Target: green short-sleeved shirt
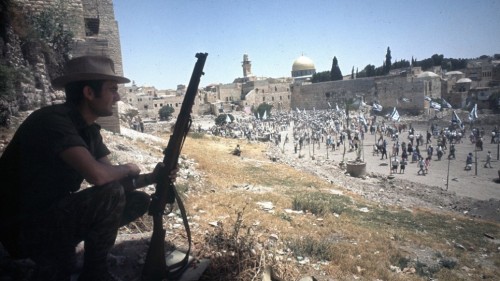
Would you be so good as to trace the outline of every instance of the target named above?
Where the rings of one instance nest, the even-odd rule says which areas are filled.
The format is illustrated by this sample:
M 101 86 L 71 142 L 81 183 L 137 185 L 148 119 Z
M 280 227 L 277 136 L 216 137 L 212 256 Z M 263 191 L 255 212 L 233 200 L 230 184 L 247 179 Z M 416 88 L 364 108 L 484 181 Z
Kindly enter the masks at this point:
M 109 154 L 110 152 L 103 142 L 100 132 L 100 126 L 96 124 L 87 125 L 76 108 L 68 104 L 62 104 L 45 107 L 33 112 L 23 123 L 16 132 L 13 138 L 0 158 L 0 179 L 1 184 L 0 191 L 2 207 L 0 207 L 2 217 L 21 214 L 22 216 L 42 211 L 70 193 L 78 190 L 84 178 L 78 172 L 62 161 L 59 156 L 62 151 L 71 147 L 80 146 L 87 148 L 96 160 Z

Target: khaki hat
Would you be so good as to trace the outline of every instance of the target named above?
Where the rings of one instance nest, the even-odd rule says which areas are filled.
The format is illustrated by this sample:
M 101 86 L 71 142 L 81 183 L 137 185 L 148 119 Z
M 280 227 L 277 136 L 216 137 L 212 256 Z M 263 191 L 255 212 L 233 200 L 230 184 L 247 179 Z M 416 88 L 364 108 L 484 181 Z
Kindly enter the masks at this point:
M 115 81 L 119 84 L 127 83 L 131 81 L 124 77 L 116 75 L 113 62 L 110 58 L 102 56 L 82 56 L 69 60 L 64 67 L 64 75 L 58 77 L 52 81 L 53 88 L 60 89 L 63 89 L 69 82 L 96 80 L 110 80 Z

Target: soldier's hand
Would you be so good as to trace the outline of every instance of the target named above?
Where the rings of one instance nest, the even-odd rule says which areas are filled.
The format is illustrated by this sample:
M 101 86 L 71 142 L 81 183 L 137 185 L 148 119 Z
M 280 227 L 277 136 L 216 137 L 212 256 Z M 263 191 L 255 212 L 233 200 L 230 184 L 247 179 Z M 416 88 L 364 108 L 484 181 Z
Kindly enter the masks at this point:
M 159 177 L 163 176 L 163 174 L 165 171 L 165 166 L 163 162 L 159 162 L 154 169 L 152 173 L 152 177 L 154 181 L 154 183 L 157 183 L 159 178 Z M 175 182 L 178 175 L 179 169 L 178 165 L 176 165 L 176 167 L 172 170 L 170 171 L 169 176 L 168 174 L 170 180 L 173 182 Z

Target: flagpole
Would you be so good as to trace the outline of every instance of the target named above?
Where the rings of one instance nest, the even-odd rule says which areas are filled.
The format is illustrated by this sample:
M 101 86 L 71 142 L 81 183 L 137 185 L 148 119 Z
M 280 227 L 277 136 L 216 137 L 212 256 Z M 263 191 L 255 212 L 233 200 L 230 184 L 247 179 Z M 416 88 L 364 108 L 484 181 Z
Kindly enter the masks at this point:
M 447 177 L 446 186 L 446 190 L 448 190 L 449 186 L 449 178 L 450 164 L 450 160 L 451 160 L 449 156 L 448 158 L 448 162 Z

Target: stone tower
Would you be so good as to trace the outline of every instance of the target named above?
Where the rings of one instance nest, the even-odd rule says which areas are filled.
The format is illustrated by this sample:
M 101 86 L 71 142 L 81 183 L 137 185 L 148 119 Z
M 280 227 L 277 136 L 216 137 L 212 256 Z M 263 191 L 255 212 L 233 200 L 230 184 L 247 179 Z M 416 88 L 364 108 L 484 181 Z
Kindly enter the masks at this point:
M 114 15 L 114 8 L 112 0 L 81 0 L 83 8 L 83 22 L 85 29 L 85 34 L 80 39 L 76 41 L 72 51 L 73 58 L 83 55 L 102 55 L 110 57 L 114 61 L 116 74 L 123 76 L 123 71 L 120 40 L 118 25 Z M 113 108 L 113 115 L 109 117 L 99 118 L 98 123 L 104 128 L 113 132 L 120 133 L 120 128 L 118 110 L 116 104 Z
M 251 66 L 251 61 L 248 60 L 248 54 L 244 54 L 243 57 L 242 68 L 243 66 L 243 76 L 245 79 L 246 81 L 251 75 L 252 77 Z
M 109 57 L 114 61 L 115 72 L 119 75 L 123 75 L 121 49 L 118 25 L 114 15 L 114 11 L 113 0 L 39 0 L 35 1 L 31 0 L 13 0 L 17 3 L 20 4 L 22 8 L 35 13 L 49 9 L 63 9 L 65 14 L 71 23 L 71 29 L 75 36 L 73 44 L 71 48 L 70 56 L 74 58 L 83 55 L 101 55 Z M 115 105 L 113 117 L 101 118 L 97 121 L 102 127 L 108 130 L 119 133 L 120 127 L 117 107 Z

